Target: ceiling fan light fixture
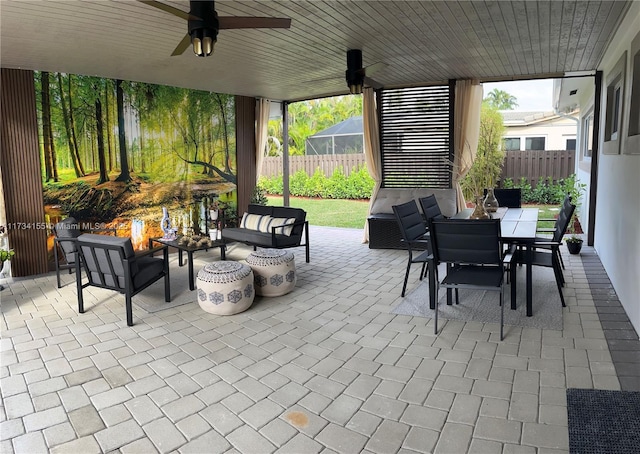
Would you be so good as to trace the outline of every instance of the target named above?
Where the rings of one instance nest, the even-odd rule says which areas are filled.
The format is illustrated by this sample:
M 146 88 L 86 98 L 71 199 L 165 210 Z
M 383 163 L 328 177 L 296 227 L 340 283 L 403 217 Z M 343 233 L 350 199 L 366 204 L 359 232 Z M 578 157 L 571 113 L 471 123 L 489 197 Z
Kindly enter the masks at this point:
M 191 31 L 192 44 L 194 53 L 198 56 L 203 57 L 208 56 L 212 54 L 214 49 L 214 45 L 216 41 L 215 37 L 216 33 L 215 30 L 211 30 L 203 28 L 195 29 Z
M 350 94 L 362 94 L 362 84 L 356 83 L 354 84 L 350 84 L 349 87 Z

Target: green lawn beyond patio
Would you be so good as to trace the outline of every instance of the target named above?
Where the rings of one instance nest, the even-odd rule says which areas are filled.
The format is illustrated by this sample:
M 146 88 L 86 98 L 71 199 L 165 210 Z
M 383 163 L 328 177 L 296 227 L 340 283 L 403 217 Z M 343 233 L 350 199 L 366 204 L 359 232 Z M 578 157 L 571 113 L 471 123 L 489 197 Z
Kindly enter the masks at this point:
M 307 212 L 307 219 L 311 225 L 352 228 L 356 228 L 360 229 L 364 228 L 369 204 L 368 200 L 323 199 L 316 198 L 312 198 L 290 197 L 290 206 L 300 208 Z M 553 219 L 558 212 L 558 206 L 552 205 L 527 205 L 527 206 L 540 208 L 539 218 Z M 268 204 L 274 206 L 283 205 L 283 198 L 276 196 L 268 196 Z M 553 222 L 540 223 L 540 227 L 553 227 Z

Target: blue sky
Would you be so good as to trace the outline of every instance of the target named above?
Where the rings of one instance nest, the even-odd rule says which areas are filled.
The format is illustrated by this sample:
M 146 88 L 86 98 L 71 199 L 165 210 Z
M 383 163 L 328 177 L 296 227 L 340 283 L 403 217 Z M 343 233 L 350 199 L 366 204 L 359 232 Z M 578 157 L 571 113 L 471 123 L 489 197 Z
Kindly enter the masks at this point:
M 542 80 L 521 81 L 486 83 L 483 84 L 485 97 L 491 91 L 495 88 L 505 91 L 517 98 L 518 107 L 514 110 L 523 111 L 553 111 L 552 102 L 553 79 L 544 79 Z

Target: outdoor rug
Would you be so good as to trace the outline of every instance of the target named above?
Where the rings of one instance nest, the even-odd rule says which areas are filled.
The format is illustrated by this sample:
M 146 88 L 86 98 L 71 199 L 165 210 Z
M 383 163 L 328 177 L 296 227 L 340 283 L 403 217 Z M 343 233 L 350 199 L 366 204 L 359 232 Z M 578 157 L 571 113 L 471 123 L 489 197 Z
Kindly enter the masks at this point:
M 562 307 L 552 268 L 534 267 L 532 271 L 533 277 L 533 317 L 526 317 L 526 270 L 523 266 L 517 273 L 517 310 L 510 310 L 510 284 L 505 284 L 505 300 L 504 321 L 505 325 L 519 326 L 529 328 L 563 330 Z M 453 304 L 449 306 L 446 303 L 446 290 L 442 288 L 439 292 L 439 318 L 467 322 L 500 323 L 499 292 L 465 289 L 459 291 L 459 305 Z M 415 264 L 411 271 L 408 286 L 409 291 L 398 306 L 391 311 L 395 314 L 434 318 L 434 311 L 429 308 L 429 299 L 428 280 L 417 281 L 418 270 Z M 444 265 L 439 270 L 440 276 L 444 276 L 445 270 Z
M 640 452 L 640 392 L 585 389 L 569 388 L 567 392 L 567 399 L 569 442 L 570 454 L 631 454 Z
M 160 279 L 146 289 L 132 297 L 133 304 L 141 308 L 147 312 L 152 313 L 187 304 L 197 304 L 196 298 L 197 290 L 189 291 L 188 266 L 185 252 L 184 259 L 184 266 L 179 268 L 177 254 L 171 254 L 169 261 L 170 288 L 171 294 L 171 302 L 165 302 L 164 293 L 164 279 Z M 194 257 L 194 282 L 200 269 L 212 259 L 206 260 L 206 254 L 200 254 L 205 256 L 204 258 Z

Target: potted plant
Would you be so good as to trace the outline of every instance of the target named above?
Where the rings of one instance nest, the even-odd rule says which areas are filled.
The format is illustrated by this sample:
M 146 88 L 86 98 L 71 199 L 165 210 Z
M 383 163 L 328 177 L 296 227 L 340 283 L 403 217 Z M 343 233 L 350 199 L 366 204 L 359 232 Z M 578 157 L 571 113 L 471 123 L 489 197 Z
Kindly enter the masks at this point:
M 565 241 L 570 254 L 579 254 L 581 250 L 583 242 L 583 239 L 576 234 L 575 233 L 568 237 Z
M 586 189 L 586 184 L 580 182 L 576 179 L 575 174 L 566 179 L 565 181 L 567 192 L 572 196 L 572 203 L 576 205 L 576 208 L 566 231 L 571 235 L 565 239 L 570 254 L 579 254 L 582 248 L 583 240 L 578 234 L 582 233 L 582 229 L 576 213 L 581 205 L 582 196 Z
M 0 249 L 0 271 L 1 271 L 3 267 L 6 260 L 10 260 L 15 254 L 16 253 L 12 250 Z

